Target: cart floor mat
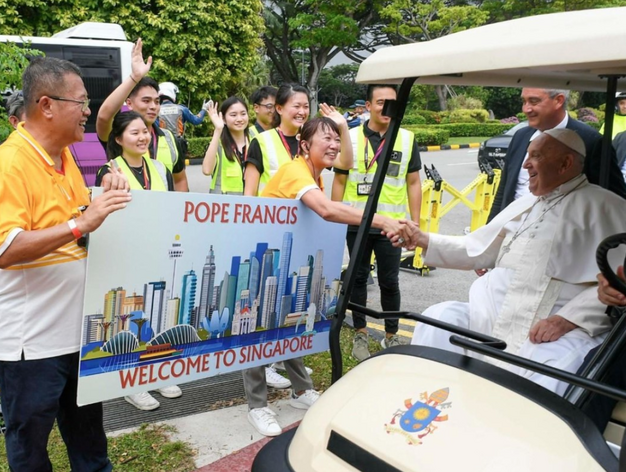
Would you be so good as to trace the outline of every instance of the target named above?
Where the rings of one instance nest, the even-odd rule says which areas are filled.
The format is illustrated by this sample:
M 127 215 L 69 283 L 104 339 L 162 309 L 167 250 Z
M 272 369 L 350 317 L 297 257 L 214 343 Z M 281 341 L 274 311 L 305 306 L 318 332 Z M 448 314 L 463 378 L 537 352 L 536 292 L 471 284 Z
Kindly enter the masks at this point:
M 181 397 L 173 399 L 164 398 L 156 391 L 149 392 L 160 402 L 160 407 L 152 411 L 143 411 L 139 410 L 121 398 L 104 402 L 104 427 L 107 432 L 136 427 L 146 423 L 152 423 L 201 413 L 232 405 L 231 401 L 245 397 L 241 372 L 219 375 L 181 385 L 180 386 L 183 393 Z

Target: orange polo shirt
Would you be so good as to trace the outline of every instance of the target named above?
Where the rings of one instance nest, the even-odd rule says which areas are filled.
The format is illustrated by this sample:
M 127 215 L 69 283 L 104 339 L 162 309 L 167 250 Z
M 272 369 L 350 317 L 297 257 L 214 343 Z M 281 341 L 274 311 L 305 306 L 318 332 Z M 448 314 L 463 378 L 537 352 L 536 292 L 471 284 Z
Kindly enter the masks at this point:
M 0 271 L 0 360 L 10 361 L 18 360 L 23 353 L 26 360 L 52 357 L 79 351 L 87 251 L 72 241 L 37 260 L 12 266 Z M 89 203 L 89 193 L 68 148 L 62 151 L 63 174 L 57 173 L 50 157 L 21 123 L 0 148 L 0 255 L 6 251 L 20 232 L 41 230 L 65 223 L 80 214 L 78 208 Z

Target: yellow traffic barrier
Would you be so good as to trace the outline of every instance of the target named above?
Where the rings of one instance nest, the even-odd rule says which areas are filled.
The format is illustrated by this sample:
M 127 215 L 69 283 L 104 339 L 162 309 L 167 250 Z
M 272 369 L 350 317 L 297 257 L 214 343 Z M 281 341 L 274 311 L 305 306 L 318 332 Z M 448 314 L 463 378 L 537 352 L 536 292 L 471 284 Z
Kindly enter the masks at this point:
M 470 184 L 460 191 L 444 180 L 434 166 L 424 168 L 427 178 L 422 184 L 422 204 L 420 214 L 420 226 L 422 230 L 431 233 L 439 233 L 440 219 L 444 216 L 453 208 L 459 204 L 463 204 L 471 210 L 470 231 L 474 231 L 485 224 L 493 203 L 500 179 L 501 169 L 492 169 L 488 162 L 479 162 L 481 172 Z M 401 269 L 420 272 L 423 277 L 430 273 L 430 268 L 423 263 L 421 248 L 416 248 L 413 259 L 404 259 L 401 263 Z M 451 200 L 443 205 L 443 196 L 446 192 L 452 196 Z M 473 200 L 469 200 L 469 195 L 475 192 Z

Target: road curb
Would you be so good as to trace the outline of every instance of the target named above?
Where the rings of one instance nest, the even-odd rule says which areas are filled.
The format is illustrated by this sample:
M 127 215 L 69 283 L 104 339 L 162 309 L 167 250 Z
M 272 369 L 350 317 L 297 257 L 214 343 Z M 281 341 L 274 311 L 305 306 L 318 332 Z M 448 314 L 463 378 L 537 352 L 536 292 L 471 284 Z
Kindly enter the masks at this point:
M 479 148 L 481 143 L 470 143 L 468 144 L 453 144 L 449 145 L 431 146 L 419 146 L 419 151 L 422 152 L 435 151 L 450 150 L 454 150 L 472 148 Z
M 471 143 L 467 144 L 458 144 L 435 146 L 419 146 L 419 151 L 422 152 L 435 151 L 450 150 L 454 150 L 472 148 L 479 148 L 481 143 Z M 193 158 L 191 159 L 186 159 L 185 162 L 186 166 L 193 165 L 201 165 L 203 158 Z

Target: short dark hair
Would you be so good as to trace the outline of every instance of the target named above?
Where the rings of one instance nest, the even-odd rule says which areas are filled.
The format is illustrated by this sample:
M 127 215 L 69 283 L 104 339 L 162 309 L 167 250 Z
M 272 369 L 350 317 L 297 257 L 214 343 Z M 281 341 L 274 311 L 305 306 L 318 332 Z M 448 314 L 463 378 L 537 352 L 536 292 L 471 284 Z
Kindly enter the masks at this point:
M 300 141 L 299 154 L 303 152 L 302 145 L 303 140 L 310 144 L 311 138 L 316 134 L 319 129 L 326 131 L 330 130 L 340 136 L 340 129 L 336 122 L 327 117 L 316 117 L 305 123 L 302 127 L 300 135 Z
M 136 96 L 142 88 L 147 87 L 151 87 L 159 94 L 159 86 L 157 82 L 153 79 L 149 77 L 144 77 L 140 80 L 139 80 L 128 96 L 130 98 Z
M 387 84 L 371 84 L 367 86 L 366 100 L 370 102 L 371 102 L 373 97 L 374 90 L 384 88 L 388 88 L 393 89 L 396 93 L 397 95 L 397 89 L 395 85 Z
M 6 103 L 7 116 L 16 116 L 17 118 L 21 118 L 25 111 L 24 98 L 22 90 L 16 90 L 7 98 Z
M 310 95 L 309 90 L 305 87 L 298 84 L 292 83 L 288 83 L 280 86 L 277 92 L 275 105 L 284 106 L 288 102 L 291 97 L 297 93 L 304 93 L 310 100 Z M 273 122 L 272 124 L 274 128 L 278 127 L 280 124 L 281 118 L 279 114 L 275 113 L 273 117 Z
M 255 104 L 260 104 L 264 100 L 270 97 L 276 97 L 277 93 L 277 88 L 270 86 L 262 86 L 257 89 L 251 94 L 250 99 L 250 103 Z
M 24 98 L 24 104 L 27 111 L 44 95 L 58 95 L 60 90 L 64 89 L 66 76 L 70 74 L 74 74 L 82 78 L 81 70 L 78 66 L 66 60 L 50 57 L 37 57 L 32 59 L 22 75 L 22 91 Z
M 234 148 L 236 144 L 228 127 L 224 125 L 221 135 L 221 143 L 226 157 L 230 162 L 234 161 Z M 236 96 L 231 96 L 223 102 L 220 108 L 220 113 L 225 116 L 229 108 L 238 103 L 243 105 L 247 113 L 248 107 L 244 100 Z M 244 135 L 247 143 L 249 139 L 249 131 L 247 127 L 244 131 Z
M 108 161 L 112 160 L 122 155 L 122 147 L 117 143 L 116 138 L 121 137 L 124 132 L 130 123 L 138 119 L 142 120 L 142 122 L 148 126 L 144 118 L 137 111 L 126 111 L 117 113 L 114 118 L 112 124 L 112 128 L 107 143 L 106 155 Z

